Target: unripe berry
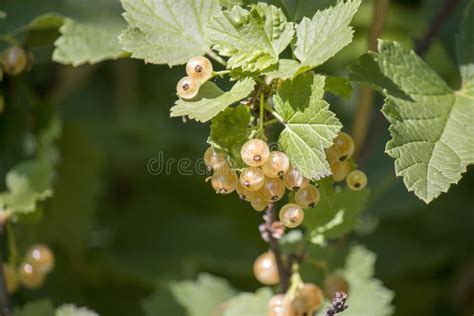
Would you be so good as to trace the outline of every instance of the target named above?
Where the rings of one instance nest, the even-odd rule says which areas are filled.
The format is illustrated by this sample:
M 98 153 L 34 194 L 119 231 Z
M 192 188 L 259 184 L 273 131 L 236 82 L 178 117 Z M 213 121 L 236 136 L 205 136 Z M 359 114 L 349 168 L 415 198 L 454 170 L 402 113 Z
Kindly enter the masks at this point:
M 324 300 L 324 296 L 322 290 L 317 286 L 313 284 L 304 284 L 304 286 L 297 291 L 295 296 L 291 303 L 292 307 L 297 315 L 311 315 L 320 308 Z
M 304 212 L 302 208 L 298 205 L 297 204 L 289 203 L 282 207 L 279 214 L 280 221 L 287 227 L 290 228 L 294 228 L 298 226 L 303 222 L 304 218 Z
M 268 208 L 269 204 L 269 202 L 262 197 L 259 191 L 256 194 L 251 197 L 250 201 L 252 206 L 256 211 L 260 212 Z
M 4 71 L 9 75 L 14 76 L 12 75 L 17 75 L 24 71 L 26 67 L 27 63 L 27 56 L 24 50 L 19 46 L 12 46 L 4 50 L 2 57 L 2 62 Z
M 15 292 L 18 288 L 19 284 L 18 276 L 17 272 L 15 268 L 9 264 L 4 264 L 3 267 L 7 292 L 11 294 Z
M 240 184 L 245 187 L 250 191 L 256 191 L 263 187 L 263 186 L 265 182 L 265 177 L 261 171 L 257 168 L 254 167 L 250 167 L 243 170 L 240 175 Z
M 227 166 L 226 156 L 224 153 L 220 153 L 216 151 L 213 147 L 209 147 L 206 151 L 204 155 L 204 161 L 206 165 L 210 170 L 214 170 L 215 171 Z
M 268 252 L 259 256 L 256 260 L 254 264 L 253 270 L 255 276 L 258 281 L 265 285 L 275 285 L 279 283 L 280 279 L 275 257 L 272 252 Z
M 297 191 L 301 189 L 305 188 L 310 185 L 309 179 L 305 178 L 296 168 L 293 167 L 292 166 L 284 176 L 284 180 L 286 187 L 290 190 Z
M 228 173 L 218 173 L 214 174 L 211 178 L 211 184 L 215 191 L 219 194 L 229 194 L 233 192 L 236 188 L 238 180 L 237 176 L 234 172 L 230 172 Z
M 333 298 L 337 292 L 344 292 L 345 294 L 349 294 L 349 284 L 347 280 L 341 276 L 337 275 L 330 275 L 332 276 L 328 276 L 325 280 L 325 291 L 329 298 Z
M 45 274 L 40 271 L 30 264 L 25 262 L 26 263 L 22 263 L 19 269 L 18 274 L 20 280 L 23 286 L 30 289 L 34 289 L 38 288 L 44 283 L 45 279 Z
M 178 82 L 177 87 L 177 93 L 180 98 L 185 99 L 191 99 L 195 97 L 198 93 L 200 85 L 197 81 L 189 77 L 184 77 Z
M 352 171 L 347 177 L 346 181 L 348 186 L 351 190 L 358 191 L 363 190 L 366 186 L 368 181 L 367 177 L 364 172 L 357 170 L 356 171 Z
M 290 163 L 287 155 L 281 152 L 273 151 L 275 152 L 271 152 L 270 156 L 266 163 L 262 167 L 263 172 L 267 177 L 271 178 L 275 178 L 283 176 L 290 168 Z
M 341 131 L 334 140 L 333 145 L 327 152 L 327 158 L 330 163 L 333 163 L 337 161 L 344 161 L 351 157 L 354 153 L 355 147 L 353 140 L 349 135 Z
M 263 199 L 267 201 L 268 202 L 274 202 L 278 201 L 283 198 L 283 197 L 285 193 L 285 186 L 282 180 L 278 178 L 266 178 L 265 182 L 263 186 L 259 191 Z
M 295 202 L 303 208 L 312 208 L 314 207 L 319 203 L 320 199 L 320 193 L 318 188 L 312 185 L 309 186 L 303 189 L 301 189 L 295 193 Z
M 236 190 L 237 194 L 239 195 L 240 199 L 250 202 L 252 199 L 257 193 L 253 191 L 250 191 L 241 184 L 239 180 L 237 183 Z
M 349 161 L 345 160 L 346 161 L 338 161 L 331 163 L 330 168 L 331 166 L 332 176 L 335 182 L 340 182 L 346 179 L 347 175 L 350 173 L 351 167 Z
M 211 62 L 208 58 L 201 56 L 192 57 L 188 62 L 186 66 L 186 71 L 188 76 L 200 82 L 206 81 L 212 76 L 213 70 L 213 66 Z
M 247 142 L 242 146 L 241 151 L 241 156 L 244 162 L 248 165 L 252 167 L 257 167 L 265 164 L 268 159 L 270 155 L 270 151 L 268 145 L 263 141 L 259 139 L 252 139 Z
M 55 261 L 54 255 L 50 248 L 45 245 L 40 244 L 30 247 L 27 251 L 25 257 L 25 262 L 30 264 L 36 269 L 42 273 L 47 274 L 51 272 L 54 267 Z

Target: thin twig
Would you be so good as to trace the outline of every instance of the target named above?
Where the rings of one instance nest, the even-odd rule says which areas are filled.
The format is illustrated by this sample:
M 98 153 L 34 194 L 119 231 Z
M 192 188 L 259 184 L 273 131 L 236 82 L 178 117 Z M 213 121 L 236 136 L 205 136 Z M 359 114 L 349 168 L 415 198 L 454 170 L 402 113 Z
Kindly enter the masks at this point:
M 4 227 L 4 223 L 0 224 L 0 295 L 1 315 L 4 316 L 10 316 L 12 315 L 11 311 L 10 300 L 6 285 L 5 273 L 4 272 L 3 266 L 4 262 L 3 255 L 3 247 Z

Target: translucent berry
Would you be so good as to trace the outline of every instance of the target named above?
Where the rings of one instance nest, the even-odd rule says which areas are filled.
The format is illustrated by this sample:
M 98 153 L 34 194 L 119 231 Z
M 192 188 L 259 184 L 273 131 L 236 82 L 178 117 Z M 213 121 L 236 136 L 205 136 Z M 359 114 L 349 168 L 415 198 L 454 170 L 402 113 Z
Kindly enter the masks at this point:
M 19 269 L 18 274 L 20 281 L 25 288 L 34 289 L 38 288 L 44 283 L 45 279 L 45 274 L 40 271 L 30 264 L 25 262 L 26 263 L 22 263 Z
M 2 60 L 3 68 L 6 74 L 13 76 L 13 75 L 17 75 L 24 71 L 27 65 L 27 56 L 24 50 L 19 46 L 12 46 L 6 49 L 5 49 L 2 56 Z
M 263 172 L 267 177 L 271 178 L 275 178 L 283 176 L 290 168 L 290 163 L 288 158 L 286 154 L 281 152 L 275 151 L 271 152 L 270 156 L 266 163 L 262 167 Z
M 249 190 L 252 191 L 256 191 L 263 187 L 263 186 L 265 182 L 265 177 L 261 171 L 257 168 L 253 167 L 250 167 L 243 170 L 240 175 L 240 183 Z
M 338 161 L 344 161 L 351 157 L 354 153 L 355 147 L 353 140 L 349 135 L 341 131 L 334 140 L 333 146 L 327 151 L 327 160 L 331 163 Z
M 295 314 L 293 310 L 291 305 L 291 301 L 282 294 L 280 294 L 273 296 L 270 300 L 268 306 L 268 316 L 295 316 Z
M 270 155 L 270 151 L 268 145 L 263 141 L 259 139 L 252 139 L 247 142 L 242 146 L 241 151 L 241 156 L 244 162 L 248 165 L 253 167 L 257 167 L 265 164 L 268 159 Z
M 249 203 L 252 199 L 257 193 L 253 191 L 250 191 L 241 184 L 239 180 L 237 183 L 236 189 L 237 193 L 242 200 L 249 201 Z
M 282 207 L 279 214 L 280 221 L 287 227 L 290 228 L 294 228 L 298 226 L 303 222 L 304 218 L 304 212 L 300 205 L 289 203 Z
M 11 294 L 15 292 L 18 288 L 19 284 L 18 276 L 17 272 L 15 268 L 9 264 L 4 264 L 3 267 L 4 273 L 7 292 Z
M 366 175 L 363 171 L 355 170 L 357 171 L 352 171 L 347 177 L 346 181 L 348 186 L 351 190 L 358 191 L 364 189 L 367 185 L 368 180 Z
M 274 202 L 278 201 L 283 198 L 283 197 L 285 193 L 285 186 L 282 180 L 278 178 L 266 178 L 265 182 L 263 186 L 260 190 L 259 192 L 263 199 L 269 202 Z
M 305 188 L 310 185 L 309 180 L 310 179 L 305 178 L 297 169 L 292 167 L 288 171 L 284 176 L 284 180 L 286 187 L 290 190 L 297 191 L 300 189 Z
M 311 315 L 320 308 L 324 300 L 324 296 L 322 290 L 317 286 L 313 284 L 304 284 L 296 293 L 294 298 L 291 303 L 292 307 L 297 315 Z
M 236 188 L 238 180 L 237 176 L 234 172 L 231 172 L 227 173 L 215 173 L 211 178 L 211 184 L 215 191 L 219 194 L 229 194 L 233 192 Z
M 177 87 L 177 93 L 180 98 L 185 99 L 191 99 L 195 97 L 198 93 L 199 89 L 199 82 L 196 81 L 189 77 L 184 77 L 178 82 Z
M 308 187 L 301 189 L 295 193 L 295 202 L 303 208 L 312 208 L 316 206 L 319 202 L 320 200 L 320 193 L 318 188 L 312 185 L 309 185 Z
M 207 80 L 212 76 L 213 70 L 213 66 L 211 62 L 208 58 L 201 56 L 192 57 L 188 62 L 186 66 L 186 71 L 188 76 L 200 82 L 203 82 Z
M 344 292 L 345 294 L 349 294 L 349 284 L 347 280 L 341 276 L 337 275 L 331 275 L 326 278 L 324 284 L 325 282 L 325 291 L 329 298 L 333 298 L 335 296 L 336 292 Z
M 50 248 L 45 245 L 39 244 L 33 246 L 27 250 L 25 257 L 25 262 L 31 264 L 36 269 L 42 273 L 47 274 L 51 272 L 54 267 L 55 261 L 54 255 Z
M 345 160 L 346 161 L 338 161 L 331 163 L 330 168 L 331 166 L 332 176 L 335 182 L 340 182 L 346 179 L 347 175 L 350 173 L 351 167 L 349 161 Z
M 279 283 L 280 279 L 275 257 L 272 252 L 268 252 L 259 256 L 256 260 L 254 264 L 253 270 L 255 276 L 258 281 L 265 285 L 275 285 Z
M 256 192 L 258 193 L 251 197 L 250 201 L 252 206 L 255 210 L 259 212 L 264 210 L 268 207 L 269 203 L 268 201 L 263 198 L 259 192 Z
M 216 151 L 213 147 L 209 147 L 206 151 L 204 155 L 204 161 L 207 167 L 211 170 L 218 170 L 222 168 L 227 167 L 226 155 L 224 153 L 220 153 Z

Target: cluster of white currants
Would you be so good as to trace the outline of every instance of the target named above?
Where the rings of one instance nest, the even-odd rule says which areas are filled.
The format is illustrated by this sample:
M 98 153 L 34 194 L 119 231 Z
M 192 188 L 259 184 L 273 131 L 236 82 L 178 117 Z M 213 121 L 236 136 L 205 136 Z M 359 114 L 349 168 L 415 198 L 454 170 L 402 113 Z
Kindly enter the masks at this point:
M 227 194 L 237 191 L 241 199 L 250 202 L 255 211 L 263 211 L 272 203 L 279 201 L 283 198 L 287 189 L 295 192 L 294 197 L 295 203 L 286 204 L 280 211 L 280 220 L 286 227 L 293 228 L 298 226 L 303 222 L 304 214 L 303 208 L 312 208 L 320 201 L 320 193 L 317 187 L 310 184 L 310 180 L 304 177 L 296 168 L 292 167 L 286 154 L 278 151 L 270 151 L 268 144 L 260 139 L 251 139 L 241 147 L 241 157 L 247 167 L 240 171 L 239 176 L 228 164 L 226 155 L 215 151 L 212 147 L 207 150 L 204 157 L 206 165 L 215 173 L 209 178 L 214 189 L 221 194 Z
M 342 132 L 334 139 L 333 146 L 326 151 L 327 160 L 330 164 L 333 178 L 335 182 L 341 182 L 345 180 L 349 189 L 357 191 L 364 189 L 368 183 L 367 176 L 362 171 L 358 170 L 351 171 L 352 169 L 349 159 L 354 155 L 355 147 L 354 142 L 350 135 Z
M 268 316 L 275 316 L 313 315 L 321 307 L 324 300 L 324 295 L 333 298 L 337 292 L 349 293 L 349 284 L 346 279 L 339 275 L 335 274 L 326 277 L 324 283 L 324 291 L 317 285 L 309 283 L 304 283 L 298 284 L 296 288 L 285 294 L 278 294 L 271 298 L 268 305 Z M 266 252 L 257 258 L 254 264 L 254 275 L 261 283 L 270 286 L 278 284 L 280 280 L 275 255 L 271 252 Z
M 18 269 L 10 264 L 4 264 L 3 268 L 6 282 L 7 291 L 10 293 L 14 293 L 18 288 L 20 283 L 25 287 L 29 289 L 37 289 L 43 284 L 47 275 L 53 270 L 55 261 L 54 255 L 50 248 L 42 244 L 38 244 L 29 248 L 26 253 L 23 261 Z
M 185 99 L 191 99 L 195 97 L 198 93 L 201 85 L 212 77 L 213 73 L 213 66 L 211 62 L 208 58 L 201 56 L 197 56 L 190 59 L 187 64 L 186 67 L 187 76 L 183 78 L 178 82 L 177 87 L 177 93 L 180 98 Z

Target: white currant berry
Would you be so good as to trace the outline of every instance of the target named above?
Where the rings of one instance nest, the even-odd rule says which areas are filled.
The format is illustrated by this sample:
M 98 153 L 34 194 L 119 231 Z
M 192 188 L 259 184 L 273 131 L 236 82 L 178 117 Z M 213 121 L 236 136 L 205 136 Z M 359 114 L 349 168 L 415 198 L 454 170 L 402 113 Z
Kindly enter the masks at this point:
M 214 171 L 227 167 L 228 165 L 225 154 L 217 152 L 213 147 L 209 147 L 206 151 L 204 155 L 204 161 L 206 165 L 210 170 L 214 170 Z
M 270 151 L 268 145 L 263 141 L 259 139 L 252 139 L 247 142 L 242 146 L 241 151 L 241 156 L 244 162 L 249 166 L 253 167 L 257 167 L 265 164 L 268 159 L 270 155 Z
M 237 183 L 236 190 L 237 194 L 239 195 L 240 199 L 250 202 L 252 199 L 257 193 L 253 191 L 251 191 L 246 188 L 238 181 Z
M 40 271 L 32 265 L 29 263 L 25 262 L 21 264 L 19 269 L 18 274 L 20 281 L 24 287 L 31 289 L 36 289 L 38 288 L 44 283 L 45 279 L 45 274 Z
M 305 178 L 296 168 L 292 167 L 291 167 L 284 176 L 284 182 L 286 186 L 289 190 L 297 191 L 301 189 L 305 188 L 310 185 L 309 179 Z
M 351 168 L 350 164 L 348 160 L 343 160 L 345 161 L 336 161 L 332 163 L 330 165 L 332 173 L 332 176 L 335 182 L 339 182 L 343 181 L 347 177 L 351 170 Z
M 311 284 L 304 284 L 303 287 L 299 288 L 296 293 L 291 303 L 293 309 L 296 315 L 311 315 L 321 307 L 324 300 L 324 296 L 322 290 L 317 285 Z
M 263 187 L 263 186 L 265 182 L 265 177 L 261 171 L 257 168 L 253 167 L 250 167 L 243 170 L 240 175 L 240 181 L 241 185 L 251 191 L 256 191 Z
M 326 153 L 327 158 L 330 163 L 333 163 L 337 161 L 344 161 L 351 157 L 354 154 L 355 148 L 354 142 L 350 135 L 343 132 L 340 132 L 333 142 L 333 145 Z
M 359 191 L 363 189 L 367 186 L 368 179 L 365 173 L 359 170 L 354 170 L 356 171 L 353 171 L 348 175 L 346 180 L 347 184 L 350 189 L 355 191 Z
M 294 228 L 298 226 L 303 222 L 304 218 L 304 212 L 302 208 L 298 205 L 293 203 L 289 203 L 282 207 L 279 214 L 280 221 L 287 227 L 290 228 Z
M 51 272 L 54 267 L 55 262 L 55 258 L 53 253 L 48 246 L 42 244 L 38 244 L 31 247 L 27 250 L 25 257 L 25 261 L 33 266 L 42 273 L 47 274 Z
M 263 186 L 260 190 L 260 194 L 263 198 L 264 199 L 269 202 L 274 202 L 278 201 L 283 198 L 283 197 L 285 193 L 285 186 L 282 180 L 278 178 L 266 178 L 265 182 Z
M 212 76 L 213 70 L 213 66 L 211 62 L 208 58 L 201 56 L 192 57 L 188 62 L 186 66 L 186 71 L 188 76 L 200 82 L 206 81 Z
M 280 279 L 275 257 L 272 252 L 268 252 L 259 256 L 256 260 L 253 267 L 254 275 L 258 281 L 265 285 L 274 285 L 279 283 Z
M 178 82 L 177 87 L 177 93 L 180 98 L 185 99 L 191 99 L 195 97 L 198 94 L 200 85 L 199 82 L 189 77 L 184 77 Z
M 261 192 L 257 192 L 256 194 L 251 197 L 250 202 L 251 204 L 254 209 L 255 210 L 259 212 L 263 211 L 268 208 L 269 204 L 269 202 L 265 199 L 264 199 L 260 193 Z
M 283 176 L 290 168 L 290 163 L 288 158 L 286 154 L 281 152 L 275 151 L 271 152 L 270 156 L 266 163 L 262 167 L 263 172 L 267 177 L 271 178 L 275 178 Z
M 237 184 L 238 180 L 237 175 L 233 172 L 230 172 L 226 173 L 215 173 L 211 178 L 211 184 L 215 191 L 219 194 L 229 194 L 235 191 Z
M 283 294 L 280 294 L 273 296 L 270 300 L 268 304 L 268 316 L 295 316 L 295 314 L 291 305 L 291 302 L 288 297 L 287 297 Z
M 309 185 L 308 187 L 298 190 L 295 194 L 295 202 L 303 208 L 312 208 L 316 206 L 319 202 L 320 200 L 320 193 L 318 188 L 312 185 Z
M 3 68 L 6 74 L 13 76 L 22 73 L 25 69 L 27 65 L 27 55 L 25 51 L 19 46 L 12 46 L 4 50 L 1 60 L 2 60 Z

